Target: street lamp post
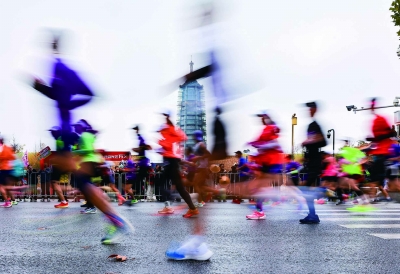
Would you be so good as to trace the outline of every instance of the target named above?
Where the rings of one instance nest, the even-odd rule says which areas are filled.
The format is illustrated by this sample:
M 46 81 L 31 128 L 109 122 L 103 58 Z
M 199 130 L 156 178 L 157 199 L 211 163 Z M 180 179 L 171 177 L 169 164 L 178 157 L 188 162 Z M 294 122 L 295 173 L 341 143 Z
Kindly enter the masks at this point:
M 296 114 L 293 114 L 292 117 L 292 157 L 294 157 L 294 126 L 297 125 L 297 119 Z
M 384 106 L 376 107 L 375 106 L 372 108 L 376 109 L 387 108 L 396 107 L 400 107 L 400 103 L 399 101 L 400 97 L 395 97 L 393 101 L 393 105 Z M 359 111 L 368 110 L 373 109 L 370 107 L 366 108 L 362 107 L 363 108 L 359 109 L 354 105 L 353 105 L 346 106 L 346 107 L 348 111 L 353 111 L 355 113 Z
M 327 137 L 329 140 L 331 136 L 331 132 L 333 132 L 333 158 L 335 155 L 335 131 L 334 129 L 329 129 L 331 130 L 328 130 Z

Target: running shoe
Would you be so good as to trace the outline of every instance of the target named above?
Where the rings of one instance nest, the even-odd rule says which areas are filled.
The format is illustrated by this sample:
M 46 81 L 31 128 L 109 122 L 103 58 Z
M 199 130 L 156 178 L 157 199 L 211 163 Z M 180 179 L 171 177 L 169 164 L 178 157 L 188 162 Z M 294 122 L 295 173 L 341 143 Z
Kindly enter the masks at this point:
M 195 207 L 198 207 L 196 208 L 201 207 L 202 207 L 205 205 L 201 202 L 197 202 L 196 204 L 195 202 Z
M 246 219 L 251 220 L 262 220 L 266 219 L 266 217 L 264 213 L 265 212 L 254 211 L 252 214 L 248 215 L 246 215 Z
M 197 202 L 198 200 L 198 195 L 199 197 L 198 193 L 191 193 L 190 196 L 193 202 Z
M 94 214 L 98 211 L 97 210 L 95 207 L 90 207 L 92 208 L 86 208 L 86 209 L 81 211 L 81 214 Z
M 275 201 L 277 202 L 273 202 L 271 205 L 272 207 L 277 206 L 281 204 L 279 201 Z M 268 206 L 268 203 L 267 204 Z
M 196 247 L 192 245 L 183 245 L 177 249 L 175 250 L 167 250 L 166 252 L 166 256 L 168 259 L 177 260 L 195 260 L 202 261 L 209 260 L 213 254 L 213 253 L 208 247 L 205 243 L 201 243 L 200 245 Z
M 123 205 L 126 200 L 127 199 L 123 198 L 120 194 L 117 198 L 118 198 L 118 206 L 119 206 Z
M 319 219 L 318 215 L 314 214 L 316 215 L 309 215 L 303 219 L 301 219 L 298 221 L 302 224 L 316 224 L 320 223 L 320 219 Z
M 159 214 L 173 214 L 174 212 L 174 210 L 170 207 L 164 207 L 163 209 L 158 211 Z
M 327 189 L 326 194 L 326 196 L 331 198 L 336 197 L 336 193 L 333 191 L 329 189 Z
M 137 204 L 138 202 L 138 200 L 136 199 L 132 199 L 131 202 L 131 204 Z
M 226 189 L 224 188 L 222 188 L 218 191 L 220 191 L 220 198 L 222 201 L 226 201 Z
M 0 207 L 8 208 L 12 207 L 12 203 L 9 201 L 5 202 L 2 206 L 1 204 Z
M 195 210 L 189 209 L 186 214 L 183 215 L 184 218 L 188 218 L 195 217 L 199 214 L 199 212 L 197 208 Z
M 18 202 L 16 201 L 11 201 L 11 204 L 14 205 L 18 205 Z
M 69 206 L 68 202 L 63 203 L 62 201 L 61 203 L 60 203 L 56 205 L 53 206 L 56 208 L 68 208 Z
M 123 219 L 123 226 L 119 227 L 113 224 L 111 224 L 107 227 L 107 231 L 105 237 L 102 238 L 101 241 L 102 244 L 114 244 L 119 243 L 119 241 L 123 236 L 133 232 L 133 227 L 130 223 L 129 221 Z

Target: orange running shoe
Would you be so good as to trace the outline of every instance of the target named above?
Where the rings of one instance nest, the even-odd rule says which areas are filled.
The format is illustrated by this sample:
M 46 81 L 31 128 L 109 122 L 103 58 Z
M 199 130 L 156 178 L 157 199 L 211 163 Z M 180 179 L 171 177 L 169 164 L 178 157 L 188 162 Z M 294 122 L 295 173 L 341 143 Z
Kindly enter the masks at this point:
M 61 203 L 60 203 L 56 205 L 53 206 L 56 208 L 68 208 L 69 206 L 68 202 L 63 203 L 62 201 Z
M 188 218 L 195 217 L 199 214 L 199 210 L 196 208 L 195 210 L 189 209 L 187 213 L 183 215 L 184 218 Z
M 173 214 L 174 212 L 174 210 L 170 207 L 164 207 L 163 209 L 158 211 L 159 214 Z

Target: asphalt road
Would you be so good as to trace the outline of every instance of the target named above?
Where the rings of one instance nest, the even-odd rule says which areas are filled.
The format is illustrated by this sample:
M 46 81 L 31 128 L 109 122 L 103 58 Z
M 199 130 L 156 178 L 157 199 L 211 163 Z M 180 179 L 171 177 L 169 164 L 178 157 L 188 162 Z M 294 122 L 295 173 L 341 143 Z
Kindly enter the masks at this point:
M 68 209 L 53 209 L 54 202 L 22 202 L 12 208 L 0 208 L 1 215 L 0 230 L 0 273 L 182 273 L 399 273 L 398 253 L 400 245 L 400 234 L 400 204 L 390 203 L 377 205 L 377 210 L 369 213 L 353 214 L 346 211 L 346 206 L 339 207 L 332 204 L 318 205 L 317 211 L 322 221 L 317 225 L 302 225 L 297 222 L 305 213 L 297 212 L 295 205 L 284 204 L 268 209 L 266 220 L 246 220 L 244 216 L 252 211 L 247 203 L 237 205 L 229 201 L 225 203 L 210 203 L 200 209 L 206 230 L 207 242 L 215 254 L 210 260 L 204 262 L 190 261 L 168 261 L 164 254 L 172 242 L 181 242 L 190 234 L 194 220 L 181 218 L 182 210 L 171 216 L 159 216 L 156 212 L 164 205 L 160 203 L 140 203 L 132 207 L 119 207 L 114 203 L 114 207 L 135 225 L 135 233 L 120 244 L 111 246 L 100 245 L 100 240 L 104 232 L 104 218 L 101 213 L 85 215 L 80 214 L 80 203 L 71 203 Z M 129 257 L 126 262 L 116 262 L 106 257 L 112 254 L 119 254 Z

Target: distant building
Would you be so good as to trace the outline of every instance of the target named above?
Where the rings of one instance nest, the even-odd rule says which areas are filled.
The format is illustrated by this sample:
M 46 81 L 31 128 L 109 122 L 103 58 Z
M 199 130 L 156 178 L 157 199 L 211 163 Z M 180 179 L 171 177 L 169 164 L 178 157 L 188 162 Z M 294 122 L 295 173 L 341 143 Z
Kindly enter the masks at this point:
M 394 119 L 395 129 L 397 133 L 397 137 L 399 137 L 400 129 L 400 111 L 396 111 L 395 113 L 394 111 Z
M 185 133 L 188 137 L 188 139 L 183 145 L 182 149 L 184 149 L 188 146 L 194 146 L 195 142 L 192 138 L 192 133 L 196 130 L 201 130 L 204 135 L 204 142 L 208 141 L 207 140 L 206 123 L 205 100 L 203 86 L 196 81 L 191 81 L 180 86 L 178 97 L 177 124 Z M 190 65 L 190 72 L 193 72 L 193 63 L 191 60 Z

